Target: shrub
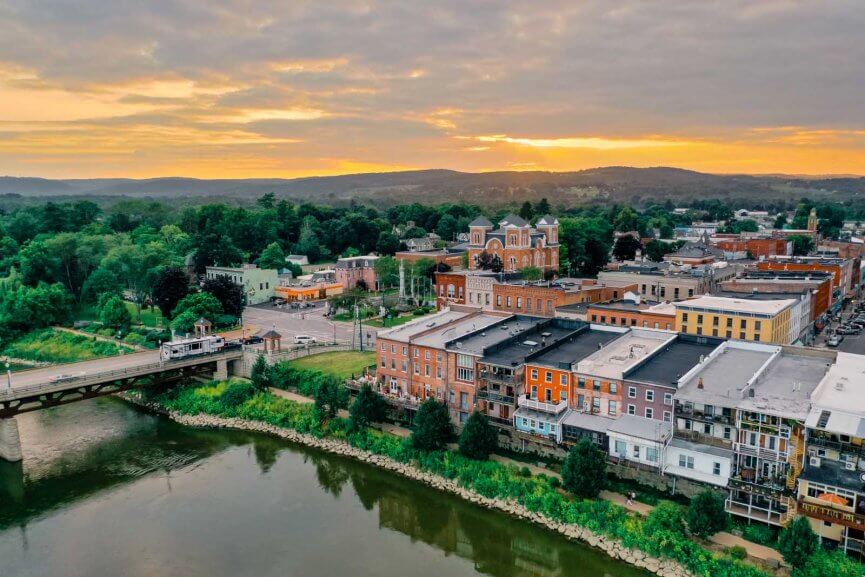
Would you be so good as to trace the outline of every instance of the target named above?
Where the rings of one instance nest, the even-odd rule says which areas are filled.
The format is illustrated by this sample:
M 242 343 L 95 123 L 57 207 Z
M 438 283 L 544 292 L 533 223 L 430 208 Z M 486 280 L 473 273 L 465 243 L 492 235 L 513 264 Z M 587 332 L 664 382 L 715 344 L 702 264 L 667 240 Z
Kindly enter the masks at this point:
M 687 521 L 688 527 L 692 534 L 705 538 L 728 528 L 730 524 L 730 518 L 725 509 L 724 498 L 714 491 L 708 489 L 699 493 L 692 499 L 688 509 Z
M 140 334 L 134 333 L 130 333 L 122 340 L 125 342 L 132 345 L 138 346 L 142 346 L 146 341 L 145 337 L 141 336 Z
M 818 547 L 818 539 L 806 517 L 798 516 L 781 532 L 779 539 L 779 550 L 787 563 L 798 568 L 804 567 Z
M 792 577 L 861 577 L 863 574 L 863 566 L 842 552 L 837 550 L 831 552 L 819 549 L 808 559 L 808 563 L 801 567 L 794 568 L 791 574 Z
M 131 316 L 126 306 L 126 304 L 121 297 L 117 295 L 108 297 L 102 305 L 100 311 L 100 320 L 106 326 L 114 328 L 128 327 L 132 320 Z
M 239 406 L 249 399 L 252 398 L 256 391 L 254 386 L 251 382 L 243 380 L 232 380 L 219 397 L 221 403 L 228 408 L 235 408 Z
M 662 532 L 674 533 L 681 535 L 685 535 L 684 512 L 682 507 L 670 501 L 661 501 L 647 516 L 644 525 L 644 531 L 648 534 L 654 534 Z
M 259 354 L 251 370 L 251 379 L 252 383 L 257 390 L 263 391 L 268 389 L 271 385 L 270 368 L 263 354 Z
M 758 544 L 772 546 L 777 544 L 777 534 L 772 528 L 767 525 L 757 523 L 746 525 L 742 530 L 742 537 L 747 540 Z
M 520 468 L 519 473 L 522 477 L 526 478 L 531 477 L 531 470 L 526 466 L 524 466 Z
M 470 459 L 485 460 L 498 448 L 498 431 L 489 421 L 487 417 L 478 411 L 474 411 L 467 420 L 459 437 L 459 450 L 462 455 Z
M 336 417 L 339 410 L 347 407 L 348 399 L 348 392 L 339 379 L 332 376 L 327 376 L 319 385 L 314 394 L 316 411 L 321 419 L 332 419 Z
M 454 437 L 454 429 L 446 406 L 432 398 L 428 398 L 420 406 L 414 420 L 414 430 L 411 437 L 412 447 L 424 451 L 436 451 L 444 448 Z
M 747 558 L 747 551 L 744 547 L 736 545 L 738 546 L 732 546 L 725 549 L 725 553 L 734 559 L 741 560 Z
M 562 472 L 563 481 L 565 488 L 580 497 L 593 498 L 606 486 L 606 455 L 601 451 L 590 441 L 586 439 L 582 439 L 571 448 L 563 465 Z
M 561 485 L 561 481 L 559 477 L 550 477 L 550 485 L 555 489 L 559 488 Z

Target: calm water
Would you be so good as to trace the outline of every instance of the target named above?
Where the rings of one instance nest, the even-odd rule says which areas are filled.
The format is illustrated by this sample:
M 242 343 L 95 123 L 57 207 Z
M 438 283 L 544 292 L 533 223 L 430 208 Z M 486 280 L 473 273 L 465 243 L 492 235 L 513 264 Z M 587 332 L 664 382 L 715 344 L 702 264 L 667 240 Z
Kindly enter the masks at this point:
M 92 577 L 248 576 L 253 577 L 418 576 L 452 577 L 464 575 L 634 577 L 644 574 L 558 536 L 359 463 L 309 451 L 269 437 L 230 432 L 189 429 L 111 399 L 99 399 L 18 417 L 25 455 L 23 466 L 0 462 L 0 574 L 4 577 L 33 576 Z

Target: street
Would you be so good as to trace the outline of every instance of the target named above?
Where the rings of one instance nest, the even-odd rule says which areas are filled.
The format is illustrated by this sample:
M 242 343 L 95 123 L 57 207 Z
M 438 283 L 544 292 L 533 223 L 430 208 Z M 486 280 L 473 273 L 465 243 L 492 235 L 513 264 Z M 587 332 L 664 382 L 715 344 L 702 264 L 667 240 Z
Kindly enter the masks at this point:
M 840 345 L 833 349 L 847 353 L 860 354 L 865 354 L 865 330 L 857 335 L 843 335 L 844 338 Z M 826 340 L 837 328 L 851 317 L 857 316 L 854 304 L 849 304 L 842 312 L 842 321 L 839 323 L 834 322 L 830 323 L 818 337 L 815 346 L 821 347 L 832 348 L 825 345 Z
M 322 302 L 312 308 L 300 309 L 278 308 L 269 303 L 264 303 L 259 305 L 249 306 L 244 311 L 243 321 L 245 326 L 255 326 L 258 331 L 266 331 L 270 329 L 274 329 L 283 336 L 283 346 L 290 346 L 294 341 L 294 337 L 298 335 L 308 335 L 313 337 L 320 343 L 327 343 L 352 344 L 353 336 L 356 341 L 358 336 L 353 330 L 353 324 L 349 322 L 332 321 L 324 317 L 324 307 Z M 374 345 L 376 329 L 371 327 L 364 327 L 363 341 L 364 347 Z

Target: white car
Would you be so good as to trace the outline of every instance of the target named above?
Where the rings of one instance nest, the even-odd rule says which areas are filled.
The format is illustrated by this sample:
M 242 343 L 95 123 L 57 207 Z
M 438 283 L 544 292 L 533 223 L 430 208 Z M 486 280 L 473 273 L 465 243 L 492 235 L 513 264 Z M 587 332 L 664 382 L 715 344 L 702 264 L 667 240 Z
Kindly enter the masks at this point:
M 317 342 L 316 338 L 308 335 L 296 335 L 294 338 L 294 343 L 303 345 L 306 344 L 313 344 Z

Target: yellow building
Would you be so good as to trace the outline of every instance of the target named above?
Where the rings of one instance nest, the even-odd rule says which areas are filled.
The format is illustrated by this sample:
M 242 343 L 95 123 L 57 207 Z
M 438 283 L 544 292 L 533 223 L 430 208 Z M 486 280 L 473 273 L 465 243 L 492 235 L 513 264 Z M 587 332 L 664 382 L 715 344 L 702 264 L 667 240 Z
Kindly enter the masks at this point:
M 756 300 L 711 296 L 704 296 L 676 303 L 676 330 L 683 333 L 732 339 L 778 344 L 791 344 L 799 332 L 793 325 L 797 318 L 793 313 L 798 302 L 794 299 Z

